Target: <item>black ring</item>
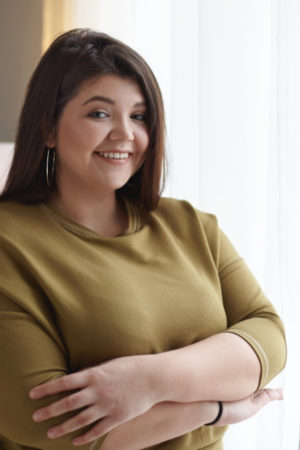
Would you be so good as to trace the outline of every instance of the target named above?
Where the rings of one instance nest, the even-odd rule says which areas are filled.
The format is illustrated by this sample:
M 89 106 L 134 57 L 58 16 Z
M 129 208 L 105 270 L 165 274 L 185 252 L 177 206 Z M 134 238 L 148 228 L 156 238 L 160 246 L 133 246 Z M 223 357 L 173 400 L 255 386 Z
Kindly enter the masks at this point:
M 217 423 L 221 417 L 223 412 L 223 405 L 222 401 L 218 401 L 219 407 L 219 411 L 216 418 L 212 422 L 205 424 L 205 426 L 209 426 L 213 425 Z

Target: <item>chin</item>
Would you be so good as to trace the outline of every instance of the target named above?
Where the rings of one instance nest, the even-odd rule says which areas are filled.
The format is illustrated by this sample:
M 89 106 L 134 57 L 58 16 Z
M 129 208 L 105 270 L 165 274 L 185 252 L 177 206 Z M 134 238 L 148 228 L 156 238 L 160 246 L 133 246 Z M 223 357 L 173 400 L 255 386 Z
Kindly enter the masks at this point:
M 128 180 L 127 180 L 123 183 L 113 183 L 109 185 L 107 185 L 105 186 L 106 190 L 115 192 L 124 187 L 126 184 Z M 103 184 L 100 188 L 102 190 L 103 188 Z

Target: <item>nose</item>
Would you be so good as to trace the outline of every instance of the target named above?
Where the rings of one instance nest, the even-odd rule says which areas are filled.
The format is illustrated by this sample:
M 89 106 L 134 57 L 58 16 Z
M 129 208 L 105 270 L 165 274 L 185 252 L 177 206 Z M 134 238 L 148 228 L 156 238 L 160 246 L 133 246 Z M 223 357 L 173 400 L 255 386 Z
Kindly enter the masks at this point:
M 109 138 L 112 140 L 118 140 L 133 141 L 134 139 L 134 135 L 132 127 L 132 124 L 130 123 L 130 119 L 124 118 L 120 118 L 114 122 L 112 130 L 110 131 Z

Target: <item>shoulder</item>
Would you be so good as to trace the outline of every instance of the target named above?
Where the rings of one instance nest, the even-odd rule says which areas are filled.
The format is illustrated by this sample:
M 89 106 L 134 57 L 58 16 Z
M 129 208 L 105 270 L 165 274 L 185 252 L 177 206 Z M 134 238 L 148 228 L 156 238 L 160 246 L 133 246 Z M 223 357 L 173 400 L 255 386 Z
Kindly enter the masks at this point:
M 199 249 L 209 248 L 211 253 L 216 256 L 219 252 L 220 236 L 218 221 L 215 215 L 210 213 L 198 210 L 192 205 L 188 201 L 162 197 L 156 209 L 151 214 L 153 220 L 152 225 L 157 229 L 156 225 L 159 225 L 159 229 L 163 230 L 170 236 L 180 242 L 188 242 L 191 247 L 195 247 Z
M 22 235 L 27 232 L 33 233 L 37 223 L 37 219 L 41 214 L 39 205 L 28 205 L 17 202 L 0 202 L 0 237 L 7 237 L 17 235 L 21 233 Z
M 37 208 L 37 204 L 25 204 L 20 202 L 14 201 L 1 201 L 0 204 L 0 212 L 1 216 L 3 215 L 12 216 L 22 214 L 26 214 L 27 211 L 31 209 L 31 210 Z
M 0 202 L 0 233 L 3 231 L 8 231 L 12 225 L 13 227 L 17 222 L 19 218 L 26 214 L 25 212 L 27 207 L 23 205 L 16 202 Z
M 170 198 L 162 197 L 159 202 L 158 207 L 154 210 L 154 214 L 164 217 L 169 221 L 174 221 L 182 226 L 184 223 L 189 224 L 193 223 L 198 226 L 202 228 L 206 232 L 215 232 L 218 228 L 218 222 L 217 218 L 214 214 L 198 210 L 192 204 L 185 200 L 181 200 Z
M 219 223 L 216 215 L 207 212 L 201 211 L 192 206 L 189 202 L 185 201 L 162 197 L 154 213 L 158 216 L 160 220 L 164 222 L 164 226 L 169 229 L 172 234 L 177 236 L 182 240 L 189 241 L 193 247 L 204 249 L 208 247 L 218 267 L 220 265 L 223 267 L 241 258 L 230 241 L 219 226 Z

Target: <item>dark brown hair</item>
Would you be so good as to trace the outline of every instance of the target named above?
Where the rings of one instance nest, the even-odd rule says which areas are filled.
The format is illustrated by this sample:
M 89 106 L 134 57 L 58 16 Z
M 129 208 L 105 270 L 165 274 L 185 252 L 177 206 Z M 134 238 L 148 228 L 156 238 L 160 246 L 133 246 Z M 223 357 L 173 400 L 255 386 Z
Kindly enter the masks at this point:
M 145 160 L 143 165 L 119 191 L 128 197 L 139 201 L 148 210 L 154 209 L 159 199 L 162 180 L 164 181 L 164 149 L 165 127 L 163 101 L 158 84 L 150 68 L 140 55 L 123 43 L 105 34 L 87 29 L 73 29 L 59 36 L 52 44 L 41 59 L 29 83 L 25 100 L 20 117 L 13 160 L 6 184 L 0 200 L 13 200 L 25 203 L 35 203 L 47 200 L 50 194 L 57 189 L 55 177 L 51 186 L 47 185 L 45 173 L 46 155 L 46 143 L 51 132 L 56 126 L 64 107 L 76 94 L 84 81 L 109 73 L 133 79 L 139 84 L 147 103 L 147 124 L 150 138 Z

